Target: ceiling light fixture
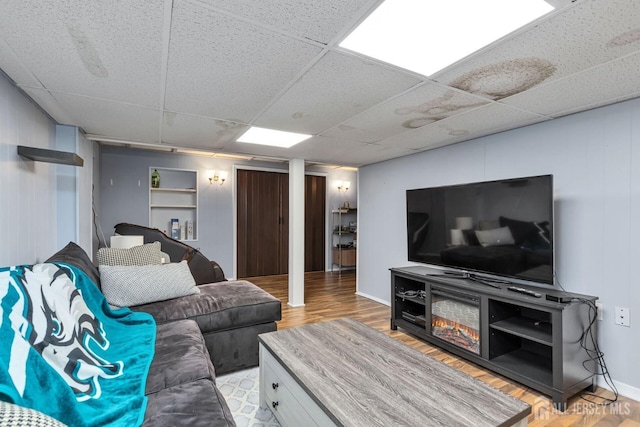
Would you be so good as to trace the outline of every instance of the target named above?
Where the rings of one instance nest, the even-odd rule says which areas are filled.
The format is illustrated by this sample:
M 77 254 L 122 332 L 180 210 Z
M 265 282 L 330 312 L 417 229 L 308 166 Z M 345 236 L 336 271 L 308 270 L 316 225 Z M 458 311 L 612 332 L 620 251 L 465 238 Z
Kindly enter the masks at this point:
M 358 26 L 339 46 L 427 76 L 435 73 L 553 10 L 552 6 L 544 0 L 430 0 L 386 0 Z
M 237 142 L 251 143 L 256 144 L 274 146 L 284 148 L 288 148 L 311 137 L 310 135 L 281 131 L 257 127 L 251 127 L 237 139 Z

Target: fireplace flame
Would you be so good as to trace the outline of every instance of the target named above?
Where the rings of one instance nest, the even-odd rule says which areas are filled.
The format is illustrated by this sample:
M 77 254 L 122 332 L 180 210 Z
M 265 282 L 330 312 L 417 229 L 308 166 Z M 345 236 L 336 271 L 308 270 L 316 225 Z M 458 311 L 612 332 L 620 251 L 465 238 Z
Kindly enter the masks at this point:
M 479 349 L 480 335 L 478 330 L 455 321 L 437 316 L 433 314 L 432 321 L 432 331 L 435 337 L 436 336 L 468 350 L 479 354 Z

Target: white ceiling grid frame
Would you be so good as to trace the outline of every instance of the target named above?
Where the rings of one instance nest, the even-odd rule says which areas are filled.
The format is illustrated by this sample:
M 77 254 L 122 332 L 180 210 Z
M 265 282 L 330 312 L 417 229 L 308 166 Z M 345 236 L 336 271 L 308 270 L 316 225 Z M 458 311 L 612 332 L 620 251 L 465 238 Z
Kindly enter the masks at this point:
M 247 123 L 287 84 L 312 60 L 321 52 L 322 48 L 282 36 L 251 24 L 222 15 L 182 0 L 175 0 L 174 6 L 168 76 L 168 86 L 165 109 L 238 122 Z
M 1 35 L 40 82 L 49 90 L 100 97 L 107 93 L 112 100 L 159 108 L 158 85 L 160 66 L 158 59 L 161 28 L 159 24 L 162 7 L 152 7 L 162 1 L 131 0 L 125 9 L 115 2 L 81 2 L 71 1 L 45 2 L 34 0 L 4 0 L 4 6 L 12 12 L 0 18 Z M 34 45 L 27 39 L 20 36 L 27 31 L 42 35 L 38 45 Z M 136 43 L 127 43 L 131 38 L 136 39 Z M 37 21 L 31 18 L 38 14 Z
M 276 2 L 248 0 L 200 0 L 201 3 L 207 4 L 216 9 L 225 11 L 234 15 L 243 17 L 260 25 L 276 28 L 283 32 L 299 38 L 327 45 L 336 37 L 349 22 L 351 16 L 355 15 L 365 7 L 369 8 L 372 0 L 325 0 L 321 1 L 313 0 L 292 0 Z
M 317 134 L 345 120 L 386 100 L 400 91 L 404 91 L 418 84 L 420 80 L 375 62 L 334 52 L 329 52 L 309 70 L 283 95 L 264 112 L 255 122 L 260 127 L 268 124 L 277 129 L 285 129 L 295 132 Z
M 167 84 L 167 73 L 169 58 L 169 53 L 171 38 L 171 28 L 173 8 L 173 0 L 164 0 L 163 22 L 162 39 L 162 51 L 160 77 L 160 104 L 162 109 L 159 113 L 158 118 L 159 122 L 158 131 L 158 141 L 161 143 L 165 142 L 163 138 L 163 125 L 165 120 L 164 113 Z

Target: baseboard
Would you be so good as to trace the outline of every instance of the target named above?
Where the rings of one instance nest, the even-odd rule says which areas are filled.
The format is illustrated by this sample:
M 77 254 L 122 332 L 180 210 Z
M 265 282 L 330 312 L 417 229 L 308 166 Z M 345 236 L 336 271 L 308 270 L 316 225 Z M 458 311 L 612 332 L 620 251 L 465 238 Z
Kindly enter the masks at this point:
M 355 294 L 370 299 L 374 301 L 385 305 L 390 307 L 390 303 L 387 301 L 381 299 L 364 293 L 359 291 L 356 291 Z
M 635 387 L 618 381 L 613 381 L 614 384 L 618 391 L 620 395 L 640 402 L 640 388 Z M 598 378 L 597 383 L 598 386 L 604 388 L 608 390 L 613 391 L 609 385 L 605 383 L 605 382 L 602 378 Z

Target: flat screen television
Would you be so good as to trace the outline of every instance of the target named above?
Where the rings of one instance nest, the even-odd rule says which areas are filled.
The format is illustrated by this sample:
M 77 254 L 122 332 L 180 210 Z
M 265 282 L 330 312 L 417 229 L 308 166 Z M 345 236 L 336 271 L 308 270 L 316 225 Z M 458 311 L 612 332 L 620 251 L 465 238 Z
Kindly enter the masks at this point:
M 408 260 L 435 266 L 453 274 L 460 274 L 515 283 L 553 285 L 554 260 L 553 203 L 553 175 L 537 176 L 428 188 L 406 190 Z

